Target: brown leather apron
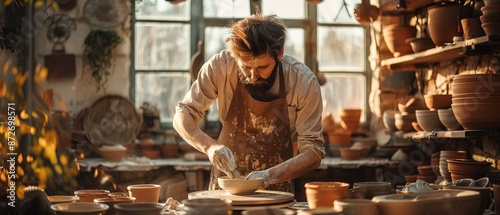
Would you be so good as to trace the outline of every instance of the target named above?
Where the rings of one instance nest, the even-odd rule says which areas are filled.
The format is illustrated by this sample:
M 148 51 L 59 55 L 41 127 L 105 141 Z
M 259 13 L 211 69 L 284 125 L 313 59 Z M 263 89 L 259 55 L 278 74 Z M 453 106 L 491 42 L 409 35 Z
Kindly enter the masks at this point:
M 293 151 L 286 99 L 285 87 L 285 83 L 281 64 L 279 64 L 279 98 L 268 102 L 262 102 L 255 99 L 247 92 L 244 85 L 238 82 L 229 110 L 217 141 L 232 150 L 238 169 L 242 176 L 247 176 L 250 172 L 264 170 L 279 164 L 287 160 L 293 156 Z M 286 182 L 280 184 L 270 185 L 265 189 L 284 191 L 293 193 L 293 182 Z M 217 184 L 217 178 L 224 174 L 213 166 L 210 179 L 209 190 L 220 189 Z

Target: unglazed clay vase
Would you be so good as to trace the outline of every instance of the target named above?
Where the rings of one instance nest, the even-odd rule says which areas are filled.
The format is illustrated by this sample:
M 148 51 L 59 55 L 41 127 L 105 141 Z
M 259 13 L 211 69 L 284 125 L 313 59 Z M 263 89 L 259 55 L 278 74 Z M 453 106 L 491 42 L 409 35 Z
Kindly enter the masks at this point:
M 161 186 L 157 184 L 137 184 L 133 185 L 129 185 L 127 188 L 128 192 L 129 192 L 129 196 L 134 197 L 136 198 L 135 202 L 158 203 L 159 199 L 160 190 Z
M 309 182 L 304 185 L 305 186 L 306 198 L 310 209 L 314 209 L 318 207 L 333 207 L 333 202 L 338 199 L 343 199 L 350 198 L 351 195 L 349 191 L 349 184 L 344 182 Z
M 456 21 L 461 19 L 471 17 L 473 11 L 473 7 L 463 7 L 459 11 L 459 4 L 455 3 L 448 3 L 444 4 L 438 4 L 431 6 L 427 8 L 428 16 L 428 28 L 429 34 L 432 40 L 436 46 L 441 46 L 447 43 L 453 43 L 453 37 L 458 36 L 462 37 L 462 30 L 461 23 Z M 457 19 L 458 16 L 460 19 Z

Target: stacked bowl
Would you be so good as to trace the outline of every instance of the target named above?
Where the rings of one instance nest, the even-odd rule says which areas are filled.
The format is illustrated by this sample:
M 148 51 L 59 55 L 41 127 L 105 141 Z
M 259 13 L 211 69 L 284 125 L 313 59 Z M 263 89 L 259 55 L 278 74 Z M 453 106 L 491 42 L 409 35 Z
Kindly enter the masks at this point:
M 459 159 L 466 159 L 468 154 L 464 151 L 441 151 L 440 153 L 439 168 L 441 175 L 446 181 L 451 182 L 452 180 L 451 173 L 449 172 L 448 165 L 448 160 Z
M 462 74 L 454 77 L 452 86 L 453 90 L 452 105 L 452 110 L 458 122 L 462 125 L 465 130 L 477 130 L 500 129 L 500 113 L 497 109 L 500 104 L 500 74 Z
M 487 35 L 500 35 L 500 3 L 499 1 L 489 0 L 485 1 L 484 0 L 485 6 L 481 7 L 481 10 L 483 14 L 480 18 L 481 22 L 481 26 Z
M 451 177 L 453 181 L 466 178 L 475 179 L 479 179 L 486 176 L 490 171 L 492 163 L 476 161 L 471 159 L 448 159 L 448 169 L 451 174 Z

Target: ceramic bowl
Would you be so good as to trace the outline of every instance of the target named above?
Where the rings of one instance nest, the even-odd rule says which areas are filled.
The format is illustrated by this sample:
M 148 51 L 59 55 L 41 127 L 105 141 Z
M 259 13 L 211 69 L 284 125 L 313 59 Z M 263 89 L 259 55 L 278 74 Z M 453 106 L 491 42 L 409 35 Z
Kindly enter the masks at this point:
M 65 203 L 73 203 L 78 201 L 78 197 L 74 196 L 59 195 L 55 195 L 53 196 L 49 196 L 47 197 L 52 204 Z
M 360 159 L 363 152 L 363 149 L 361 148 L 354 148 L 346 147 L 342 147 L 338 150 L 340 151 L 340 156 L 342 160 L 356 160 Z
M 451 108 L 447 109 L 438 109 L 438 115 L 439 119 L 443 125 L 448 129 L 446 130 L 463 130 L 463 128 L 457 120 Z
M 426 176 L 434 176 L 434 173 L 431 165 L 421 165 L 417 167 L 417 172 L 418 170 L 419 175 Z
M 380 196 L 375 196 L 372 201 L 376 202 L 379 209 L 380 214 L 389 215 L 399 215 L 403 214 L 408 215 L 437 214 L 469 215 L 476 214 L 480 206 L 480 202 L 479 193 L 474 191 L 444 190 L 436 190 L 434 191 L 429 191 L 410 193 L 403 195 L 395 194 Z
M 78 202 L 89 202 L 93 203 L 95 198 L 107 198 L 110 192 L 111 191 L 106 190 L 94 189 L 86 189 L 82 190 L 78 190 L 74 191 L 75 196 L 79 198 Z
M 257 190 L 263 186 L 263 179 L 247 179 L 249 180 L 241 179 L 232 179 L 227 176 L 222 176 L 218 178 L 218 184 L 222 189 L 231 194 L 236 195 L 249 194 L 253 193 Z
M 105 211 L 109 209 L 109 206 L 105 204 L 101 204 L 86 202 L 77 202 L 75 203 L 64 203 L 52 205 L 51 208 L 55 211 L 57 215 L 83 215 L 81 214 L 90 215 L 101 215 L 105 213 Z
M 114 205 L 116 213 L 116 215 L 156 215 L 161 214 L 162 208 L 163 210 L 163 205 L 158 203 L 143 203 L 136 202 L 132 203 L 118 203 Z
M 452 100 L 452 95 L 450 94 L 441 94 L 437 95 L 424 95 L 424 98 L 426 105 L 430 110 L 439 109 L 451 108 Z
M 124 203 L 131 203 L 135 201 L 137 199 L 134 197 L 115 197 L 113 198 L 109 197 L 107 198 L 100 198 L 94 199 L 95 204 L 96 203 L 100 203 L 105 204 L 109 206 L 109 208 L 106 212 L 106 215 L 115 215 L 116 213 L 116 211 L 114 207 L 115 204 Z
M 425 131 L 430 132 L 434 131 L 445 130 L 445 126 L 443 125 L 439 119 L 438 112 L 434 110 L 416 110 L 415 115 L 418 123 Z
M 127 150 L 127 148 L 121 145 L 114 144 L 112 145 L 103 145 L 99 148 L 99 152 L 102 157 L 107 161 L 113 162 L 117 162 L 121 161 L 126 154 Z
M 423 37 L 419 38 L 413 38 L 407 39 L 407 41 L 405 42 L 409 43 L 414 53 L 416 53 L 424 51 L 436 47 L 431 38 L 427 37 Z

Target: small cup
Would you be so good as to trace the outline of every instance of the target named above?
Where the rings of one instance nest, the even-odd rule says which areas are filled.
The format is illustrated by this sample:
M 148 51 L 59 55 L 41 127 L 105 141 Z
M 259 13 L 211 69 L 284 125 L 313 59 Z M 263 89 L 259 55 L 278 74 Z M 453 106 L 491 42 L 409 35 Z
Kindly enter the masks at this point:
M 130 197 L 135 197 L 137 202 L 158 203 L 159 199 L 160 190 L 161 186 L 157 184 L 136 184 L 134 185 L 129 185 L 127 188 Z

